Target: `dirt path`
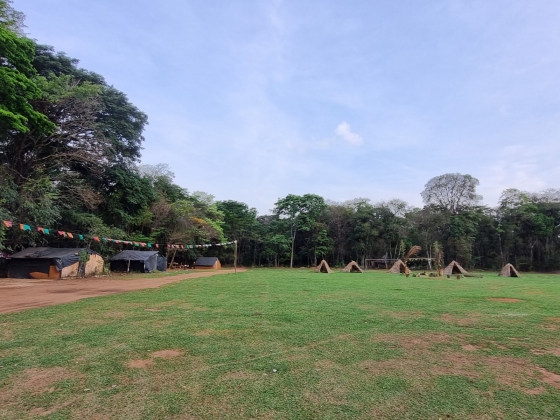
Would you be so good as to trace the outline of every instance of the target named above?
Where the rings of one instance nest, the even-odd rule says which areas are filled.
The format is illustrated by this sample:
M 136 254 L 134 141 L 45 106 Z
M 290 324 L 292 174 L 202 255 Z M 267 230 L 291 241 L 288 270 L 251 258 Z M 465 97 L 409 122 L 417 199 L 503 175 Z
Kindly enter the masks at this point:
M 103 278 L 57 280 L 0 279 L 0 313 L 18 312 L 23 310 L 71 302 L 86 298 L 114 294 L 143 289 L 157 288 L 163 285 L 189 279 L 234 273 L 233 269 L 208 272 L 193 272 L 187 274 L 154 278 L 142 278 L 141 273 L 137 276 L 126 276 Z M 247 270 L 238 268 L 236 272 L 243 272 Z

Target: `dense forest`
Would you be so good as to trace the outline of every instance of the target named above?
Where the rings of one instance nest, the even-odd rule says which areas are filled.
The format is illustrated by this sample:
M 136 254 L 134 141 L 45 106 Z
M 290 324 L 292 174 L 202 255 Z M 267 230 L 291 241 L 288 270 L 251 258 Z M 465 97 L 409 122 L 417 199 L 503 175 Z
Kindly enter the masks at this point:
M 425 207 L 415 209 L 400 199 L 378 200 L 359 198 L 341 203 L 331 202 L 317 195 L 289 195 L 277 200 L 269 215 L 260 215 L 247 204 L 235 201 L 215 201 L 211 194 L 190 191 L 174 183 L 174 175 L 166 164 L 140 165 L 144 128 L 148 121 L 147 116 L 130 102 L 125 94 L 107 83 L 102 76 L 79 67 L 79 61 L 25 36 L 24 15 L 13 9 L 10 0 L 0 0 L 0 220 L 13 222 L 0 225 L 0 250 L 11 252 L 30 246 L 88 246 L 107 256 L 132 245 L 92 240 L 101 237 L 158 244 L 165 253 L 171 244 L 210 244 L 238 240 L 239 264 L 250 266 L 311 266 L 324 257 L 330 264 L 341 265 L 354 259 L 363 265 L 366 258 L 402 258 L 414 244 L 423 247 L 420 255 L 429 257 L 443 253 L 446 262 L 455 259 L 468 268 L 494 269 L 509 261 L 522 270 L 560 270 L 560 190 L 530 192 L 508 189 L 504 191 L 496 208 L 485 207 L 476 191 L 479 181 L 470 175 L 445 174 L 429 180 L 421 194 Z M 178 249 L 177 261 L 190 261 L 200 254 L 217 255 L 227 264 L 233 261 L 232 247 Z M 82 238 L 47 235 L 36 227 L 80 233 Z M 29 229 L 17 228 L 24 223 Z

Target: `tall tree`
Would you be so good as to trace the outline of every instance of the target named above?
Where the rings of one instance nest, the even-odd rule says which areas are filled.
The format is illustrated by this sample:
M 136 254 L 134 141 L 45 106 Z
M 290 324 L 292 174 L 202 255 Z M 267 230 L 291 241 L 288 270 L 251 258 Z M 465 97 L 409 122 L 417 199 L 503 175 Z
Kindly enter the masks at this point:
M 290 231 L 291 245 L 290 268 L 293 268 L 294 254 L 294 249 L 296 236 L 299 231 L 309 231 L 318 217 L 327 207 L 323 198 L 314 194 L 307 194 L 300 196 L 291 194 L 279 200 L 275 203 L 274 214 L 281 218 L 286 220 L 289 226 Z
M 479 180 L 469 175 L 465 175 L 457 173 L 449 173 L 432 178 L 429 180 L 421 194 L 423 200 L 426 205 L 433 205 L 447 210 L 452 214 L 457 214 L 461 211 L 470 208 L 479 204 L 483 197 L 476 193 L 476 188 L 479 184 Z

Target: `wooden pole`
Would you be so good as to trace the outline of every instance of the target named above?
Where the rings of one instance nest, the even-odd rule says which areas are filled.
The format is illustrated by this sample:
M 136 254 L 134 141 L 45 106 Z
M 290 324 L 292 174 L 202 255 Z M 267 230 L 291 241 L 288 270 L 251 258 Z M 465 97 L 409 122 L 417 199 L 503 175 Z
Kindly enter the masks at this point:
M 234 271 L 236 274 L 237 264 L 237 240 L 235 240 L 234 243 L 235 243 L 234 258 Z

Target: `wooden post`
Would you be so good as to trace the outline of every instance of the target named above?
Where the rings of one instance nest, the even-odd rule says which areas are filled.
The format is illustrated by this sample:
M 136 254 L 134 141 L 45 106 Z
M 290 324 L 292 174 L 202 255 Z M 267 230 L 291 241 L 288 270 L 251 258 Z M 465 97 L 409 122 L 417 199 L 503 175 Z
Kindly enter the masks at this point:
M 235 243 L 234 256 L 234 271 L 236 274 L 237 264 L 237 240 L 235 240 L 234 243 Z
M 127 273 L 129 273 L 130 269 L 130 259 L 128 260 Z
M 169 266 L 170 269 L 174 268 L 173 267 L 173 265 L 175 258 L 177 250 L 175 247 L 171 262 Z

